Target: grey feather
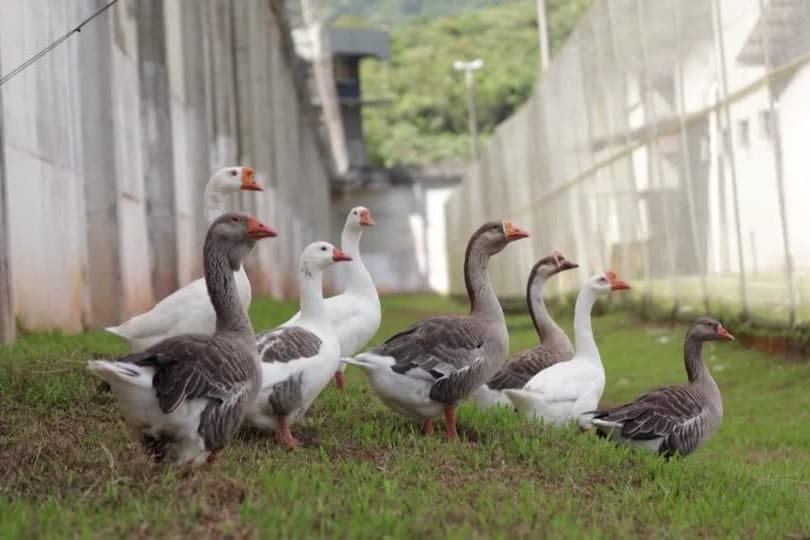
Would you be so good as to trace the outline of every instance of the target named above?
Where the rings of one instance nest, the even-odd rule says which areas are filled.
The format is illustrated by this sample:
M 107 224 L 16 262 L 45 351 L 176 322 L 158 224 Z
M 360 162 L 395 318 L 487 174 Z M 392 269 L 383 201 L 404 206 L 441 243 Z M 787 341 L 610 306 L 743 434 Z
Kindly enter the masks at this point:
M 453 405 L 464 398 L 481 385 L 480 382 L 486 373 L 487 363 L 485 358 L 479 356 L 472 364 L 439 379 L 431 386 L 430 398 L 436 401 Z
M 521 388 L 533 377 L 542 370 L 559 362 L 570 359 L 545 346 L 541 345 L 523 352 L 510 361 L 487 382 L 487 386 L 494 390 Z
M 207 450 L 218 450 L 225 446 L 238 425 L 249 394 L 249 388 L 257 376 L 254 362 L 249 352 L 234 341 L 213 336 L 197 335 L 185 335 L 168 339 L 135 356 L 134 363 L 155 368 L 153 383 L 161 410 L 167 414 L 172 412 L 184 401 L 194 399 L 206 399 L 210 402 L 203 411 L 198 431 L 205 441 Z
M 312 332 L 296 326 L 289 326 L 259 333 L 257 339 L 260 360 L 264 362 L 280 362 L 285 363 L 296 359 L 313 357 L 319 353 L 322 342 L 320 338 Z
M 268 397 L 269 414 L 279 416 L 287 416 L 297 409 L 303 406 L 302 386 L 303 374 L 299 373 L 296 375 L 292 375 L 286 379 L 274 385 Z

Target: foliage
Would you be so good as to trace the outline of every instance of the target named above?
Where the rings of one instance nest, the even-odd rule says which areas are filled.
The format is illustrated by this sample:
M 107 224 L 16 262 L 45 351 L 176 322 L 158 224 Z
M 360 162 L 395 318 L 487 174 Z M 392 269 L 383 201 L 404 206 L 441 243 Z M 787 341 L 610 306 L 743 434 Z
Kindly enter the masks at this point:
M 525 0 L 379 0 L 320 0 L 321 8 L 324 14 L 329 17 L 363 19 L 375 24 L 390 27 L 395 27 L 418 18 L 428 19 L 447 16 L 474 9 L 527 1 Z
M 538 74 L 538 53 L 536 5 L 534 0 L 524 0 L 433 19 L 423 15 L 392 31 L 392 57 L 389 66 L 369 59 L 363 63 L 361 76 L 366 96 L 385 88 L 393 101 L 389 104 L 364 108 L 364 124 L 370 160 L 389 166 L 397 163 L 428 162 L 448 158 L 466 158 L 469 153 L 467 98 L 463 73 L 455 71 L 452 65 L 455 60 L 484 59 L 484 67 L 475 73 L 475 99 L 479 133 L 484 140 L 495 126 L 510 116 L 532 93 Z M 556 0 L 548 2 L 548 9 L 552 51 L 559 48 L 590 4 L 591 0 Z
M 0 349 L 0 538 L 200 537 L 205 538 L 487 538 L 524 537 L 583 538 L 678 537 L 805 538 L 810 532 L 810 428 L 805 420 L 810 401 L 806 386 L 810 364 L 789 364 L 730 343 L 708 343 L 703 355 L 722 389 L 726 414 L 718 433 L 691 457 L 666 461 L 572 430 L 555 430 L 526 420 L 509 410 L 480 411 L 465 403 L 458 413 L 461 443 L 448 443 L 440 434 L 421 436 L 416 425 L 391 413 L 379 402 L 355 368 L 347 370 L 347 392 L 340 394 L 331 386 L 316 400 L 305 425 L 292 427 L 305 446 L 294 453 L 280 448 L 268 437 L 246 432 L 219 456 L 217 463 L 190 474 L 148 463 L 128 433 L 109 394 L 96 394 L 96 381 L 83 369 L 86 358 L 119 353 L 124 349 L 115 336 L 93 333 L 76 336 L 35 334 L 21 338 L 14 347 Z M 681 346 L 685 327 L 642 325 L 621 312 L 594 319 L 594 331 L 607 371 L 605 404 L 622 402 L 651 387 L 684 381 Z M 463 311 L 465 307 L 434 296 L 383 297 L 383 325 L 375 342 L 431 313 Z M 276 303 L 256 298 L 250 309 L 255 326 L 263 329 L 284 320 L 297 309 L 293 302 Z M 512 351 L 521 350 L 537 342 L 527 315 L 508 315 Z M 570 317 L 559 319 L 570 332 Z

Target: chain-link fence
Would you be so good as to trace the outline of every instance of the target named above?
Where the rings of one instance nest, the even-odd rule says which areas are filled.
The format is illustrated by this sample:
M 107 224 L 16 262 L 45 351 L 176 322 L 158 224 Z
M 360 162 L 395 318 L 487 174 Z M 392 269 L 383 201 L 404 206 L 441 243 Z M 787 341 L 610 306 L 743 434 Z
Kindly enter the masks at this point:
M 468 234 L 487 218 L 509 217 L 533 233 L 531 246 L 513 245 L 496 258 L 491 272 L 498 292 L 505 296 L 520 296 L 533 260 L 555 248 L 580 264 L 580 276 L 565 273 L 556 281 L 561 288 L 572 289 L 586 276 L 609 267 L 630 281 L 639 292 L 679 310 L 708 311 L 721 305 L 756 318 L 794 325 L 810 318 L 810 66 L 810 0 L 597 0 L 538 85 L 537 91 L 520 111 L 500 126 L 447 205 L 452 291 L 464 292 L 460 263 Z

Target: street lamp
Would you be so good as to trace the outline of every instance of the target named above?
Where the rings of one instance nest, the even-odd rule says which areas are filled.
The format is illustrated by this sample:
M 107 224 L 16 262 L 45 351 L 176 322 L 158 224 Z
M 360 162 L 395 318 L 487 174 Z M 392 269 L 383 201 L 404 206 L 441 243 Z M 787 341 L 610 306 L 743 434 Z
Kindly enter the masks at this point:
M 469 61 L 454 61 L 453 66 L 456 71 L 464 71 L 467 91 L 468 113 L 468 119 L 471 149 L 471 156 L 473 160 L 477 159 L 477 126 L 476 113 L 474 99 L 474 86 L 473 71 L 480 69 L 483 65 L 483 60 L 479 59 Z

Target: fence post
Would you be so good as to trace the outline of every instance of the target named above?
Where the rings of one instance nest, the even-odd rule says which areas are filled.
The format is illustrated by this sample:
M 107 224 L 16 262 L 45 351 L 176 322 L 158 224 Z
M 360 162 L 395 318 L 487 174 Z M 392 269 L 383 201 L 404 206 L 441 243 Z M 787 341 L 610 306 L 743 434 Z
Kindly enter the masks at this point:
M 687 197 L 691 236 L 697 264 L 699 264 L 702 301 L 706 312 L 710 310 L 706 275 L 705 252 L 702 240 L 698 232 L 697 218 L 694 206 L 694 196 L 691 155 L 686 129 L 686 123 L 685 119 L 686 111 L 684 92 L 684 80 L 681 35 L 681 15 L 680 4 L 677 0 L 674 4 L 674 21 L 676 37 L 677 75 L 677 95 L 680 142 L 682 149 L 680 156 L 683 169 Z
M 157 300 L 166 297 L 179 287 L 178 274 L 177 230 L 175 200 L 174 157 L 170 102 L 169 71 L 167 60 L 163 2 L 155 0 L 140 0 L 137 4 L 138 61 L 142 124 L 143 168 L 147 221 L 147 233 L 152 259 L 152 284 Z
M 6 210 L 6 176 L 3 129 L 4 127 L 2 93 L 0 93 L 0 343 L 9 344 L 14 342 L 16 335 L 16 325 L 12 299 L 12 288 L 10 262 L 8 246 L 8 220 Z
M 762 36 L 763 56 L 763 61 L 766 71 L 766 89 L 768 97 L 769 113 L 773 135 L 774 149 L 774 160 L 782 236 L 785 260 L 785 269 L 790 307 L 789 320 L 791 327 L 795 327 L 797 320 L 797 305 L 792 260 L 790 252 L 789 229 L 786 211 L 782 146 L 779 118 L 779 109 L 775 102 L 772 87 L 773 82 L 770 64 L 770 54 L 767 34 Z M 763 0 L 759 0 L 760 17 L 764 17 L 765 7 Z
M 718 0 L 712 0 L 714 32 L 717 40 L 716 45 L 721 72 L 722 99 L 721 99 L 725 132 L 721 131 L 721 142 L 724 156 L 728 154 L 729 159 L 728 163 L 730 172 L 733 195 L 735 225 L 740 282 L 740 297 L 742 305 L 742 314 L 746 319 L 749 314 L 747 291 L 747 284 L 744 259 L 739 204 L 739 197 L 737 181 L 736 158 L 733 143 L 725 137 L 722 133 L 731 133 L 730 107 L 728 101 L 728 78 L 726 64 L 725 44 L 724 44 L 721 7 Z

